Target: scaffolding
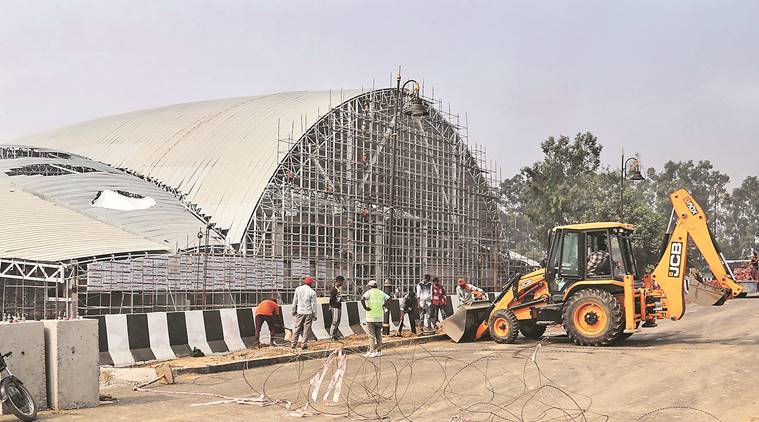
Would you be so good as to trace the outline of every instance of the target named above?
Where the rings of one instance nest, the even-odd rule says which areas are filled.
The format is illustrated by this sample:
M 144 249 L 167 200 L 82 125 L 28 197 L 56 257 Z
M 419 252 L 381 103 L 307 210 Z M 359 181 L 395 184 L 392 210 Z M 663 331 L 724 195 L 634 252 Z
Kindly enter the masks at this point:
M 505 262 L 508 258 L 494 190 L 496 185 L 495 172 L 486 160 L 484 152 L 468 145 L 467 130 L 459 116 L 443 110 L 442 102 L 426 98 L 427 116 L 414 117 L 399 109 L 398 95 L 409 96 L 410 92 L 393 89 L 372 90 L 341 104 L 324 115 L 299 139 L 280 135 L 278 167 L 259 202 L 248 229 L 243 250 L 246 254 L 282 262 L 282 278 L 285 288 L 294 288 L 306 274 L 328 282 L 339 274 L 349 279 L 348 290 L 359 291 L 369 279 L 388 280 L 400 291 L 405 292 L 427 274 L 439 277 L 451 290 L 457 278 L 464 277 L 487 290 L 497 288 L 505 276 Z
M 456 279 L 463 277 L 487 291 L 498 291 L 509 275 L 527 270 L 529 260 L 509 255 L 497 203 L 497 175 L 484 150 L 468 143 L 467 119 L 444 109 L 442 101 L 424 97 L 425 116 L 414 116 L 401 107 L 412 93 L 401 89 L 378 89 L 339 103 L 311 124 L 304 115 L 300 122 L 303 135 L 295 139 L 294 126 L 279 128 L 277 166 L 255 208 L 241 245 L 208 245 L 211 235 L 223 236 L 227 230 L 210 226 L 210 219 L 176 189 L 127 169 L 123 170 L 174 193 L 184 206 L 204 223 L 196 237 L 174 254 L 136 252 L 109 256 L 89 257 L 58 263 L 38 263 L 15 260 L 0 260 L 0 281 L 2 285 L 2 313 L 21 314 L 33 318 L 255 306 L 261 299 L 274 296 L 289 302 L 293 290 L 305 276 L 316 277 L 318 293 L 323 294 L 337 275 L 346 277 L 345 296 L 355 299 L 369 280 L 390 281 L 398 293 L 404 293 L 417 284 L 425 273 L 438 277 L 452 294 Z M 19 148 L 4 150 L 2 158 L 10 159 L 48 153 L 60 158 L 65 153 Z

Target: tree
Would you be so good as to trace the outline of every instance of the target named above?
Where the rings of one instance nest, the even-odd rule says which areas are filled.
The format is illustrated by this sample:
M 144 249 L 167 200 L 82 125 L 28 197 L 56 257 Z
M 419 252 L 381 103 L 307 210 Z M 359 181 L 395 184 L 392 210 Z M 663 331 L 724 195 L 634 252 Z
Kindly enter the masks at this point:
M 594 178 L 594 186 L 590 189 L 593 194 L 591 205 L 580 220 L 587 222 L 594 221 L 619 221 L 635 225 L 633 244 L 638 265 L 640 270 L 651 269 L 659 257 L 660 240 L 665 230 L 669 214 L 657 213 L 652 188 L 653 183 L 649 176 L 646 180 L 624 184 L 624 218 L 620 219 L 619 211 L 620 183 L 620 170 L 605 168 Z M 655 173 L 655 169 L 648 169 L 648 175 Z
M 636 226 L 633 243 L 639 267 L 650 271 L 659 258 L 661 241 L 668 225 L 671 208 L 670 194 L 681 187 L 687 189 L 704 209 L 717 239 L 725 248 L 726 256 L 744 256 L 759 243 L 759 177 L 749 177 L 729 196 L 727 192 L 729 176 L 715 169 L 709 161 L 667 162 L 659 173 L 653 168 L 646 169 L 646 180 L 624 184 L 624 218 L 620 218 L 620 170 L 599 166 L 602 146 L 594 135 L 588 132 L 577 134 L 573 140 L 565 136 L 547 138 L 541 145 L 544 159 L 521 169 L 519 173 L 501 183 L 499 207 L 505 224 L 510 247 L 521 253 L 535 257 L 529 250 L 545 250 L 548 231 L 554 226 L 582 222 L 623 220 Z M 691 254 L 689 260 L 700 261 L 700 254 Z
M 724 235 L 721 243 L 726 257 L 735 259 L 740 258 L 746 258 L 752 249 L 759 249 L 759 177 L 749 176 L 735 189 L 725 202 L 721 227 L 724 227 Z
M 678 189 L 683 188 L 689 191 L 694 198 L 702 207 L 708 217 L 712 218 L 716 214 L 718 199 L 727 195 L 727 184 L 730 180 L 729 176 L 714 169 L 710 161 L 699 161 L 695 163 L 690 160 L 683 162 L 668 161 L 661 172 L 655 173 L 650 177 L 653 183 L 652 187 L 661 212 L 669 212 L 671 208 L 671 202 L 668 195 Z
M 545 156 L 543 160 L 521 170 L 522 185 L 521 196 L 522 210 L 538 232 L 545 236 L 553 226 L 577 222 L 591 205 L 592 194 L 588 189 L 600 165 L 600 155 L 602 147 L 590 132 L 577 134 L 573 141 L 564 135 L 558 138 L 550 137 L 540 145 Z
M 509 249 L 516 249 L 519 253 L 536 258 L 534 253 L 527 252 L 540 247 L 541 242 L 536 237 L 536 233 L 532 224 L 524 211 L 523 201 L 522 197 L 524 189 L 524 179 L 520 173 L 514 176 L 510 179 L 503 180 L 500 185 L 499 200 L 499 208 L 506 233 L 508 245 Z

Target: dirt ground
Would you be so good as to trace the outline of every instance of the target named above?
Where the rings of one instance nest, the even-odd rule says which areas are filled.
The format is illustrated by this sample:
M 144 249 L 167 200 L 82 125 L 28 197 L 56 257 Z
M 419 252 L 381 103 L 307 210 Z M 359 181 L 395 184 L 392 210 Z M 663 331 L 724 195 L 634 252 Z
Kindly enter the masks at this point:
M 499 345 L 489 341 L 465 344 L 442 341 L 387 350 L 382 358 L 366 359 L 359 355 L 349 356 L 338 403 L 326 404 L 322 399 L 333 374 L 328 370 L 319 390 L 318 400 L 303 414 L 296 411 L 304 406 L 312 378 L 321 371 L 324 360 L 306 361 L 211 375 L 180 376 L 176 385 L 160 385 L 145 393 L 124 388 L 108 390 L 119 402 L 93 409 L 42 414 L 42 420 L 69 421 L 286 421 L 298 417 L 316 421 L 352 418 L 360 420 L 469 421 L 584 421 L 759 421 L 759 297 L 731 301 L 722 307 L 690 307 L 683 321 L 664 321 L 656 328 L 645 330 L 616 347 L 600 348 L 574 346 L 566 337 L 551 337 L 539 343 L 521 338 L 514 345 Z M 223 398 L 257 398 L 263 393 L 269 399 L 264 403 L 218 403 Z M 14 420 L 3 415 L 0 421 Z
M 149 367 L 154 367 L 166 363 L 170 364 L 173 368 L 192 367 L 199 367 L 262 358 L 291 355 L 294 353 L 287 342 L 279 341 L 285 345 L 267 346 L 242 350 L 222 355 L 211 355 L 198 358 L 188 357 L 171 360 L 169 361 L 148 363 L 142 366 Z M 367 334 L 356 334 L 337 341 L 326 340 L 309 342 L 307 351 L 332 350 L 339 348 L 351 348 L 359 346 L 366 346 L 368 343 Z M 409 332 L 404 332 L 402 338 L 407 339 L 414 336 Z M 394 337 L 386 337 L 384 341 L 392 342 L 398 339 Z

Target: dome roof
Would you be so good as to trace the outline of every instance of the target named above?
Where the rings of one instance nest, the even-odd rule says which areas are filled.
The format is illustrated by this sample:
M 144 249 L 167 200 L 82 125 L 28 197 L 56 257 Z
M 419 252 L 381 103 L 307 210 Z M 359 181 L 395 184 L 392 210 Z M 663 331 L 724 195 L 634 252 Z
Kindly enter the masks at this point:
M 323 115 L 344 102 L 363 93 L 357 90 L 345 91 L 307 91 L 186 103 L 106 117 L 18 139 L 14 143 L 52 148 L 77 154 L 160 181 L 185 195 L 185 200 L 195 204 L 221 229 L 227 230 L 227 241 L 234 244 L 240 242 L 259 198 L 281 159 L 279 141 L 288 138 L 296 140 Z

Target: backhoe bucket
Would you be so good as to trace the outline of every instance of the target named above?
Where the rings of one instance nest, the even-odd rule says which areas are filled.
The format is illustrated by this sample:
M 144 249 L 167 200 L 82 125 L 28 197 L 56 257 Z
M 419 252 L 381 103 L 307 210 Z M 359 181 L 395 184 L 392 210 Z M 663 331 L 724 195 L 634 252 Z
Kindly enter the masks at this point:
M 706 306 L 720 306 L 724 304 L 726 300 L 730 295 L 730 291 L 725 291 L 723 288 L 715 286 L 705 281 L 699 272 L 691 270 L 685 280 L 686 286 L 686 302 L 700 304 Z
M 477 336 L 477 330 L 489 316 L 490 310 L 492 304 L 486 300 L 481 302 L 474 302 L 473 304 L 460 306 L 453 314 L 442 322 L 442 330 L 447 335 L 456 343 L 469 341 L 473 341 Z

